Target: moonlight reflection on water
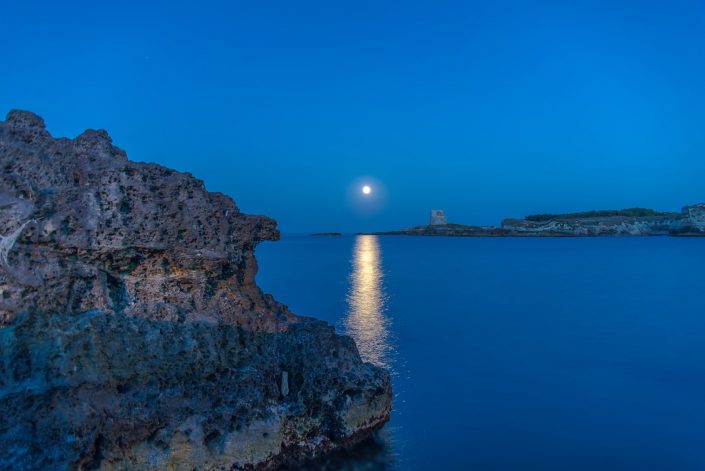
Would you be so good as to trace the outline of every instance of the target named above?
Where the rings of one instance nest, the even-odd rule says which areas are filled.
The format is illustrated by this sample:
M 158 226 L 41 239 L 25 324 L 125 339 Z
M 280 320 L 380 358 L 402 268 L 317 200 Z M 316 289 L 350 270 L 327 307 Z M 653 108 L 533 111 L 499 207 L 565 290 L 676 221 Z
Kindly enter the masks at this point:
M 387 297 L 383 284 L 383 274 L 381 253 L 377 236 L 371 235 L 360 235 L 356 237 L 351 261 L 352 269 L 350 276 L 350 287 L 347 295 L 348 311 L 344 322 L 346 333 L 355 339 L 360 353 L 363 360 L 384 368 L 390 368 L 389 320 L 385 314 Z

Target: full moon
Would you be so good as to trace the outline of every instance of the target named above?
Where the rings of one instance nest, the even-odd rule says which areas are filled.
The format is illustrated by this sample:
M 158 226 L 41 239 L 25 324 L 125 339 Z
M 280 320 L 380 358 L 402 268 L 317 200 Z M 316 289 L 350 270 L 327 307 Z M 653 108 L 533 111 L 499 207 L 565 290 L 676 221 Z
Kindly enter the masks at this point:
M 371 187 L 368 185 L 366 185 L 362 187 L 362 192 L 367 195 L 371 193 Z

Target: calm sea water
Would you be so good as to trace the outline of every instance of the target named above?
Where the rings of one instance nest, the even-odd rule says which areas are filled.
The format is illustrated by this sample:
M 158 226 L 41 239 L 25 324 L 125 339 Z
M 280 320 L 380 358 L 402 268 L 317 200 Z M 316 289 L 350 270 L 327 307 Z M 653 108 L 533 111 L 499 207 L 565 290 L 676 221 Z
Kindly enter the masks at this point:
M 284 236 L 280 242 L 263 244 L 256 250 L 260 266 L 257 283 L 299 314 L 324 319 L 355 338 L 364 359 L 389 368 L 393 373 L 394 408 L 391 420 L 376 440 L 335 464 L 341 469 L 616 470 L 705 470 L 705 239 L 653 238 L 468 238 L 365 236 L 322 237 Z

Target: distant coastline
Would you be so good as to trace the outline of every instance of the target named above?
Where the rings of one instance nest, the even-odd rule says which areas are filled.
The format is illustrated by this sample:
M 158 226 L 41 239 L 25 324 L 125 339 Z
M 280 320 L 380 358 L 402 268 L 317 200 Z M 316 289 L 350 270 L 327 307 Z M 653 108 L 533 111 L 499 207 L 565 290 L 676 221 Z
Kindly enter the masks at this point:
M 343 234 L 339 232 L 317 232 L 310 235 L 315 236 L 340 236 Z
M 681 212 L 660 212 L 646 208 L 631 208 L 619 210 L 605 210 L 560 214 L 533 214 L 520 219 L 505 218 L 499 226 L 479 226 L 458 224 L 436 223 L 438 210 L 432 210 L 430 224 L 398 230 L 375 232 L 362 232 L 358 234 L 383 235 L 485 237 L 584 237 L 607 236 L 705 236 L 705 203 L 682 207 Z

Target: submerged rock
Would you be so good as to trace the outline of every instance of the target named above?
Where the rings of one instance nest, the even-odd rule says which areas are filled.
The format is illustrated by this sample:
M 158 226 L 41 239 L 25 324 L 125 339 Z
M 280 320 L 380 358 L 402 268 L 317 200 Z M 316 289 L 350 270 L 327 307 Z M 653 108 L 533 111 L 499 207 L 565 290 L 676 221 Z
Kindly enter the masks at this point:
M 364 439 L 388 419 L 391 403 L 391 384 L 387 372 L 362 362 L 352 339 L 336 335 L 330 326 L 314 319 L 298 317 L 259 289 L 254 280 L 257 268 L 253 252 L 257 242 L 279 238 L 273 219 L 242 214 L 228 196 L 207 192 L 201 180 L 157 165 L 130 162 L 105 131 L 86 131 L 74 140 L 51 138 L 40 116 L 13 110 L 0 125 L 0 405 L 0 469 L 271 469 L 282 463 L 291 464 Z

